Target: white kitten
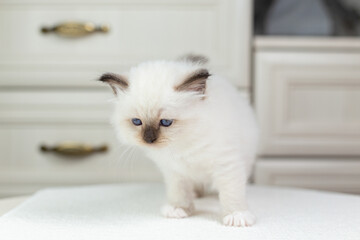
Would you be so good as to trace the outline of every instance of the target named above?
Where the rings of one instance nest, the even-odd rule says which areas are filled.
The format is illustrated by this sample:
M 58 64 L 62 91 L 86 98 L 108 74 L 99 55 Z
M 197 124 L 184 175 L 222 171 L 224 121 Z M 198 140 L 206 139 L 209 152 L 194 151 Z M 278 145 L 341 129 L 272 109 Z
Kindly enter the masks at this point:
M 163 173 L 167 191 L 168 204 L 162 210 L 162 214 L 167 217 L 178 218 L 188 217 L 194 211 L 193 200 L 196 194 L 201 194 L 205 185 L 210 185 L 217 189 L 224 216 L 223 220 L 225 225 L 236 226 L 249 226 L 255 223 L 255 218 L 248 210 L 245 195 L 246 182 L 255 157 L 257 138 L 257 129 L 252 110 L 249 105 L 227 81 L 216 75 L 210 75 L 202 65 L 200 58 L 193 57 L 180 61 L 161 61 L 147 62 L 131 69 L 127 75 L 120 75 L 109 73 L 102 76 L 100 80 L 109 84 L 112 88 L 116 96 L 116 108 L 112 122 L 122 143 L 139 146 L 153 159 Z

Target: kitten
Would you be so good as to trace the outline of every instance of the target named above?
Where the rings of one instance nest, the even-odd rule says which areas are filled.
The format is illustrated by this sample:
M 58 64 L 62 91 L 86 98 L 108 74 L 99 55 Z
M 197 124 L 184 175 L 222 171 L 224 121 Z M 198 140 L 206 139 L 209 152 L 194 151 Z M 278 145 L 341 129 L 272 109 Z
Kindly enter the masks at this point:
M 216 75 L 211 75 L 203 65 L 204 59 L 200 57 L 191 56 L 178 61 L 156 61 L 143 63 L 131 69 L 129 73 L 125 75 L 107 73 L 101 76 L 100 81 L 109 84 L 116 96 L 116 108 L 112 121 L 120 141 L 125 144 L 135 145 L 143 149 L 146 153 L 158 166 L 163 174 L 167 191 L 168 204 L 162 208 L 162 214 L 167 217 L 174 218 L 181 218 L 190 216 L 194 212 L 193 199 L 196 194 L 201 194 L 204 186 L 209 184 L 218 190 L 224 216 L 223 221 L 225 225 L 234 226 L 249 226 L 255 223 L 255 217 L 248 209 L 245 197 L 245 187 L 256 153 L 257 129 L 253 112 L 246 100 L 241 97 L 235 88 L 224 79 Z

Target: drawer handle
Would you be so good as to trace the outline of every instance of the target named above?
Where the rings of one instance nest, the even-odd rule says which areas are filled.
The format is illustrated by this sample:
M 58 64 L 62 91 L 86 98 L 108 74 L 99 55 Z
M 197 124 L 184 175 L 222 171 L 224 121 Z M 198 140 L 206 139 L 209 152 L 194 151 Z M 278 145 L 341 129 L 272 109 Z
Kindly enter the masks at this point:
M 62 143 L 54 146 L 41 145 L 40 148 L 42 152 L 53 152 L 60 155 L 71 156 L 85 156 L 96 153 L 107 152 L 109 148 L 105 145 L 94 147 L 89 145 L 78 143 Z
M 90 34 L 98 32 L 102 33 L 106 33 L 109 32 L 109 27 L 106 25 L 102 25 L 96 26 L 95 24 L 91 23 L 66 22 L 50 27 L 43 27 L 41 28 L 41 32 L 45 34 L 52 33 L 54 33 L 61 36 L 68 37 L 73 37 L 73 38 L 86 36 Z

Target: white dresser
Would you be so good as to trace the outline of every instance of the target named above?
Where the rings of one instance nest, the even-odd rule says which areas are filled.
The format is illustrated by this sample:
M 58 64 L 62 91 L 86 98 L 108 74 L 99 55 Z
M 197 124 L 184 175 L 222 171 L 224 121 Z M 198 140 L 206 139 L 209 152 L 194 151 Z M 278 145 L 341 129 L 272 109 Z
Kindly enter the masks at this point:
M 264 184 L 296 186 L 355 193 L 360 193 L 360 40 L 355 38 L 298 38 L 258 37 L 255 41 L 254 59 L 255 105 L 261 131 L 261 137 L 259 153 L 260 157 L 256 167 L 254 182 Z
M 158 180 L 160 176 L 153 164 L 136 151 L 126 149 L 118 144 L 108 122 L 111 112 L 111 91 L 96 80 L 102 73 L 107 71 L 122 72 L 138 62 L 154 59 L 173 59 L 186 53 L 196 53 L 208 56 L 211 60 L 211 67 L 217 72 L 230 78 L 237 87 L 246 93 L 250 84 L 250 32 L 251 0 L 98 0 L 0 0 L 0 196 L 26 194 L 47 186 L 97 183 L 134 180 Z M 64 152 L 71 155 L 78 154 L 85 156 L 65 156 Z M 81 25 L 89 22 L 94 24 Z

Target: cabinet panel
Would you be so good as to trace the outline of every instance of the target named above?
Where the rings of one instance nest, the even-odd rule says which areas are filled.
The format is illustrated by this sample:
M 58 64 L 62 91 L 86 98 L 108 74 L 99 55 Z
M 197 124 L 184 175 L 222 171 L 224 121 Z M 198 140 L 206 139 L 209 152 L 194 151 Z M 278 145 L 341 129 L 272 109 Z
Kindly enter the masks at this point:
M 321 53 L 259 52 L 256 56 L 256 107 L 262 132 L 261 141 L 261 155 L 360 155 L 360 54 Z

